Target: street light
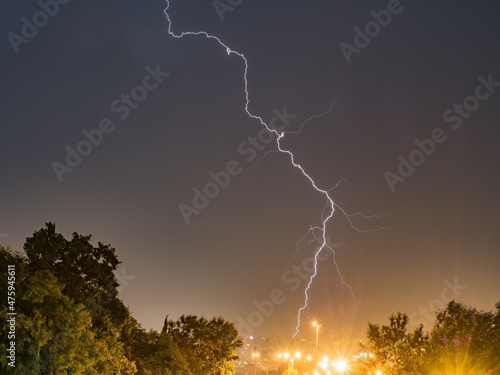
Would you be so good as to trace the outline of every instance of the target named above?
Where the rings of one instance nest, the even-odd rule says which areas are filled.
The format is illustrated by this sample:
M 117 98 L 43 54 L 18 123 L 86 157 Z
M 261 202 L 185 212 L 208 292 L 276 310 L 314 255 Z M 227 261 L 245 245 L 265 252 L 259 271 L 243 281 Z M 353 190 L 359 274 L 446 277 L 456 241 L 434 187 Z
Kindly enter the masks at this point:
M 313 321 L 312 325 L 316 328 L 316 353 L 318 356 L 319 340 L 319 327 L 321 323 L 316 321 Z
M 336 371 L 341 373 L 347 370 L 348 366 L 348 365 L 346 361 L 342 359 L 338 359 L 338 360 L 332 363 L 332 365 L 335 369 Z
M 318 362 L 318 366 L 322 368 L 325 372 L 328 369 L 329 365 L 329 358 L 326 356 L 324 356 L 322 360 Z
M 257 374 L 257 366 L 258 358 L 260 355 L 259 353 L 255 352 L 251 354 L 254 359 L 254 363 L 255 375 Z
M 283 359 L 283 360 L 285 363 L 288 359 L 290 355 L 291 354 L 284 352 L 286 353 L 278 353 L 277 356 L 278 359 Z
M 288 361 L 290 358 L 291 366 L 289 364 L 289 368 L 294 368 L 294 361 L 301 358 L 301 353 L 299 352 L 295 352 L 293 356 L 286 352 L 287 353 L 278 353 L 277 356 L 278 359 L 283 359 L 284 362 L 288 362 Z
M 291 367 L 294 368 L 294 363 L 295 359 L 299 359 L 301 357 L 301 353 L 300 352 L 296 352 L 294 355 L 294 358 L 291 358 Z

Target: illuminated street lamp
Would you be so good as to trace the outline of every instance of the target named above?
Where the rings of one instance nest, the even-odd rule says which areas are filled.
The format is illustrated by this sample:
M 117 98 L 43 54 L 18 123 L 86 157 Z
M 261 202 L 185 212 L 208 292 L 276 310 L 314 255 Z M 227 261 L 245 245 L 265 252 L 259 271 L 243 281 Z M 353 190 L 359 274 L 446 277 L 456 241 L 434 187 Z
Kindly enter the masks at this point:
M 318 366 L 322 368 L 325 372 L 328 369 L 329 365 L 329 360 L 327 356 L 324 356 L 322 360 L 318 362 Z
M 252 356 L 254 360 L 254 363 L 255 375 L 257 374 L 257 365 L 258 359 L 260 355 L 258 352 L 254 352 L 253 354 L 252 352 Z
M 288 359 L 290 355 L 289 354 L 289 353 L 284 352 L 286 353 L 278 353 L 277 356 L 278 359 L 283 359 L 283 360 L 285 363 Z
M 297 359 L 301 358 L 301 353 L 299 352 L 294 353 L 294 354 L 292 357 L 289 353 L 285 352 L 287 353 L 278 353 L 277 356 L 278 359 L 283 359 L 284 362 L 288 362 L 288 361 L 290 358 L 291 366 L 289 364 L 289 367 L 294 368 L 294 361 Z
M 294 358 L 291 358 L 291 367 L 294 368 L 294 363 L 295 359 L 299 359 L 301 357 L 301 353 L 300 352 L 296 352 L 294 355 Z
M 316 328 L 316 353 L 318 356 L 319 340 L 319 327 L 321 323 L 316 321 L 313 321 L 312 325 Z
M 346 361 L 342 359 L 338 359 L 338 360 L 332 363 L 332 365 L 335 369 L 337 372 L 342 373 L 347 370 L 348 366 L 348 365 Z

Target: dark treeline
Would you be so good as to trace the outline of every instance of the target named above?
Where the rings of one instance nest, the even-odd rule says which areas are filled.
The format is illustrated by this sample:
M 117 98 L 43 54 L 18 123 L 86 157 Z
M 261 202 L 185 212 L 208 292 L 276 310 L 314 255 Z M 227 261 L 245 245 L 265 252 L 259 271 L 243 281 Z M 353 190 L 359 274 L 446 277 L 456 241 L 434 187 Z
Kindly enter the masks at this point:
M 54 224 L 50 223 L 26 240 L 22 254 L 0 246 L 0 289 L 2 297 L 0 315 L 6 318 L 9 311 L 15 311 L 15 332 L 10 329 L 11 324 L 2 324 L 0 347 L 0 374 L 86 374 L 105 375 L 109 374 L 166 375 L 228 375 L 234 373 L 233 364 L 236 357 L 236 349 L 241 346 L 235 326 L 221 318 L 206 319 L 194 316 L 182 316 L 177 322 L 166 318 L 161 332 L 144 330 L 118 296 L 118 283 L 114 273 L 120 263 L 112 246 L 99 243 L 96 247 L 91 244 L 91 236 L 85 236 L 74 233 L 69 241 L 57 232 Z M 15 360 L 9 359 L 9 344 L 15 341 Z M 9 274 L 8 265 L 15 265 L 15 284 Z M 15 291 L 15 303 L 8 303 L 7 292 Z

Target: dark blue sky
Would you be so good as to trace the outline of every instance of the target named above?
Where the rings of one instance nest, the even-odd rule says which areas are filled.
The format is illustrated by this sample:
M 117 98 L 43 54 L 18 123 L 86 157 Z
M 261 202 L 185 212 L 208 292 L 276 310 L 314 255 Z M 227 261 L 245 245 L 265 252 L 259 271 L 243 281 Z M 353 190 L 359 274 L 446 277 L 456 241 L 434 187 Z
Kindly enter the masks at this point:
M 256 166 L 250 148 L 259 156 L 275 148 L 272 142 L 260 151 L 249 142 L 263 127 L 244 112 L 243 60 L 226 52 L 216 41 L 192 36 L 176 39 L 169 35 L 164 1 L 72 1 L 47 8 L 54 16 L 44 16 L 36 1 L 10 1 L 1 5 L 3 41 L 0 46 L 2 96 L 0 220 L 2 243 L 21 250 L 25 238 L 51 220 L 66 237 L 75 231 L 116 247 L 125 281 L 121 296 L 145 328 L 161 328 L 166 313 L 175 318 L 182 314 L 221 315 L 232 321 L 255 319 L 255 334 L 292 334 L 305 283 L 298 268 L 312 253 L 317 243 L 304 242 L 290 267 L 296 243 L 311 226 L 319 225 L 325 201 L 283 155 L 272 153 Z M 172 1 L 169 12 L 174 33 L 205 30 L 246 56 L 249 64 L 248 79 L 251 112 L 269 122 L 277 110 L 296 115 L 285 128 L 294 132 L 310 116 L 325 112 L 336 98 L 331 112 L 309 123 L 300 135 L 290 135 L 283 141 L 321 188 L 328 189 L 342 179 L 348 179 L 332 195 L 347 213 L 381 214 L 381 219 L 351 218 L 360 229 L 390 228 L 382 231 L 359 232 L 351 228 L 339 209 L 328 225 L 328 235 L 337 248 L 336 258 L 346 282 L 352 286 L 358 301 L 340 283 L 332 259 L 324 261 L 310 295 L 310 314 L 323 320 L 326 332 L 362 334 L 368 321 L 381 322 L 399 309 L 422 321 L 425 309 L 438 307 L 452 297 L 489 311 L 499 299 L 500 235 L 498 229 L 500 177 L 500 51 L 499 4 L 495 1 L 398 1 L 350 2 L 328 1 L 242 1 L 219 17 L 212 1 Z M 181 203 L 192 206 L 193 189 L 203 189 L 212 179 L 208 173 L 221 171 L 234 159 L 240 171 L 187 225 L 178 208 Z M 269 300 L 274 291 L 282 296 L 258 325 L 256 301 Z M 78 149 L 86 155 L 67 166 L 67 148 Z M 398 178 L 398 165 L 411 157 L 417 165 Z M 368 27 L 373 36 L 366 47 L 355 33 Z M 56 177 L 54 161 L 73 170 Z M 95 131 L 103 120 L 110 119 L 101 140 Z M 36 32 L 23 25 L 34 18 L 42 26 Z M 339 45 L 358 49 L 347 60 Z M 385 28 L 375 25 L 373 11 L 387 21 Z M 83 131 L 91 132 L 97 145 L 89 146 Z M 426 143 L 429 156 L 418 151 L 418 141 Z M 305 326 L 300 335 L 308 338 L 313 332 Z

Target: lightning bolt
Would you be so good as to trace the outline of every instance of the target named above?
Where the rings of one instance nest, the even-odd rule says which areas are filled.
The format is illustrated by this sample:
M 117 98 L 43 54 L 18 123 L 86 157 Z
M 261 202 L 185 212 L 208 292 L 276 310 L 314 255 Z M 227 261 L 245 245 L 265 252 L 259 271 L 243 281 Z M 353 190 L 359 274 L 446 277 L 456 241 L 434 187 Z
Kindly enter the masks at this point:
M 313 234 L 313 238 L 307 242 L 309 246 L 315 240 L 321 243 L 321 241 L 320 241 L 315 233 L 315 231 L 319 230 L 321 229 L 317 226 L 313 226 L 311 225 L 310 227 L 304 235 L 304 236 L 297 241 L 295 250 L 293 252 L 293 257 L 291 262 L 284 267 L 284 270 L 288 268 L 294 263 L 296 259 L 296 255 L 300 248 L 300 244 L 311 234 Z M 330 191 L 335 190 L 343 182 L 347 183 L 349 182 L 345 179 L 340 179 L 334 187 L 328 190 Z M 329 208 L 326 205 L 322 212 L 321 216 L 323 221 L 325 211 Z M 336 254 L 335 253 L 332 248 L 332 253 Z
M 329 113 L 331 113 L 334 105 L 337 101 L 337 97 L 335 97 L 331 103 L 328 109 L 322 113 L 310 116 L 310 117 L 305 120 L 297 131 L 285 131 L 284 134 L 300 134 L 306 125 L 311 121 L 315 119 L 320 118 L 325 116 Z M 270 150 L 256 160 L 254 167 L 257 167 L 260 163 L 260 161 L 266 158 L 269 154 L 279 152 L 278 150 Z M 277 134 L 276 132 L 273 133 Z
M 314 119 L 324 116 L 332 110 L 334 104 L 337 100 L 336 96 L 328 110 L 321 114 L 312 116 L 302 123 L 298 131 L 280 132 L 272 128 L 259 116 L 252 114 L 249 109 L 250 103 L 248 85 L 248 72 L 249 66 L 248 61 L 244 54 L 232 49 L 217 37 L 209 34 L 204 31 L 186 31 L 176 34 L 172 31 L 172 22 L 169 13 L 170 1 L 166 0 L 166 7 L 164 11 L 168 24 L 168 34 L 177 39 L 180 39 L 187 36 L 200 36 L 216 42 L 225 49 L 227 55 L 237 55 L 244 63 L 244 71 L 243 75 L 245 98 L 245 111 L 249 117 L 256 120 L 269 131 L 276 135 L 276 141 L 278 152 L 288 155 L 291 163 L 310 183 L 313 188 L 325 197 L 326 205 L 322 212 L 320 225 L 310 228 L 308 233 L 313 230 L 320 230 L 320 246 L 316 251 L 314 257 L 314 271 L 310 276 L 307 286 L 304 291 L 304 305 L 298 310 L 297 317 L 297 323 L 293 337 L 298 334 L 301 323 L 301 316 L 303 311 L 308 308 L 309 294 L 312 284 L 318 272 L 318 257 L 324 249 L 329 249 L 334 255 L 334 262 L 341 282 L 352 291 L 351 287 L 345 283 L 339 268 L 335 260 L 335 252 L 332 247 L 328 244 L 326 232 L 327 225 L 337 208 L 342 212 L 350 224 L 352 228 L 359 232 L 364 231 L 357 228 L 353 223 L 351 219 L 356 216 L 361 216 L 367 219 L 373 218 L 377 216 L 369 216 L 361 213 L 349 214 L 337 204 L 334 201 L 330 194 L 343 180 L 340 181 L 335 187 L 328 189 L 324 189 L 318 186 L 314 180 L 305 170 L 300 164 L 295 161 L 295 156 L 291 151 L 284 148 L 281 143 L 286 134 L 298 134 L 303 130 L 307 123 Z M 380 230 L 385 228 L 379 228 L 374 230 Z M 299 241 L 299 244 L 307 235 Z

